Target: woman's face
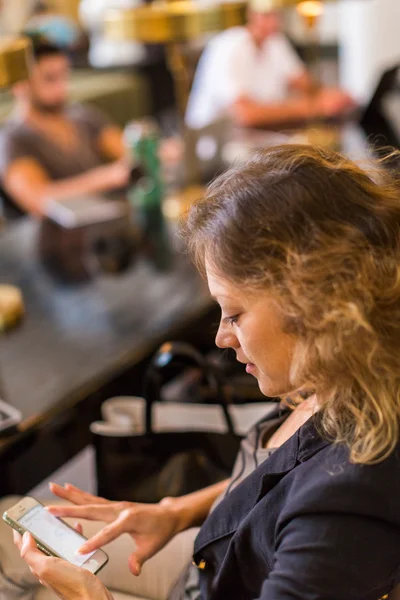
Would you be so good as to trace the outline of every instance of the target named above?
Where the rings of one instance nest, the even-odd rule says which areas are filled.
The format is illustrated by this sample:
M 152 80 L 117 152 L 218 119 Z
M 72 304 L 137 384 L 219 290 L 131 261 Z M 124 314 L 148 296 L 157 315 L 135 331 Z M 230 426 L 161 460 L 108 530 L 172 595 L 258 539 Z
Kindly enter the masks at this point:
M 246 370 L 257 378 L 260 389 L 263 394 L 272 397 L 281 396 L 293 391 L 295 386 L 290 382 L 290 375 L 296 340 L 295 336 L 285 333 L 282 328 L 283 320 L 279 309 L 273 298 L 262 291 L 248 292 L 218 275 L 207 265 L 207 279 L 210 292 L 221 307 L 221 319 L 216 339 L 216 345 L 221 348 L 232 348 L 236 353 L 237 360 L 246 365 Z

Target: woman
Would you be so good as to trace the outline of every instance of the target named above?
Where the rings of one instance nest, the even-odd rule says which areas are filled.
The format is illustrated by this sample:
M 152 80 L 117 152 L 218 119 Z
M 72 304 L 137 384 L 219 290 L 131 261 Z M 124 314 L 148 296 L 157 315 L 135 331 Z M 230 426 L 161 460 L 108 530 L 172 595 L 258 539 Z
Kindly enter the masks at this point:
M 168 542 L 177 532 L 204 523 L 195 542 L 194 555 L 203 600 L 378 600 L 400 582 L 400 458 L 399 454 L 400 328 L 400 206 L 397 182 L 381 169 L 371 175 L 336 153 L 303 145 L 289 145 L 265 150 L 244 165 L 234 167 L 211 184 L 206 197 L 191 208 L 185 229 L 188 246 L 198 267 L 205 273 L 211 293 L 221 307 L 222 315 L 216 342 L 220 348 L 234 348 L 238 360 L 255 376 L 264 395 L 282 397 L 282 406 L 289 397 L 305 398 L 289 410 L 282 409 L 256 427 L 244 443 L 232 480 L 187 497 L 165 500 L 157 506 L 99 501 L 70 486 L 52 488 L 55 493 L 78 506 L 51 509 L 55 515 L 106 520 L 109 524 L 82 549 L 90 551 L 128 531 L 138 545 L 128 562 L 133 575 L 138 575 L 144 562 Z M 21 553 L 44 583 L 54 587 L 62 599 L 108 598 L 108 592 L 99 586 L 97 579 L 61 562 L 42 557 L 28 537 Z M 189 569 L 174 592 L 175 597 L 186 598 L 193 572 Z

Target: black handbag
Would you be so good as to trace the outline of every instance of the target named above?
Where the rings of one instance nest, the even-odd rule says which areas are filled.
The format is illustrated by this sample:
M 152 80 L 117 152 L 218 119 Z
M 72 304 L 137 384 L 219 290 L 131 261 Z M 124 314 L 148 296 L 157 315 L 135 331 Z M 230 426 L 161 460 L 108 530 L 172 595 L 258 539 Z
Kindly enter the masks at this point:
M 153 427 L 154 403 L 159 400 L 162 378 L 161 371 L 168 358 L 168 344 L 164 344 L 154 358 L 145 376 L 145 433 L 136 435 L 132 433 L 116 436 L 93 433 L 93 440 L 96 453 L 96 464 L 99 495 L 114 500 L 123 500 L 139 502 L 158 502 L 166 496 L 174 497 L 190 493 L 227 478 L 230 474 L 242 439 L 235 432 L 222 386 L 215 375 L 198 352 L 185 344 L 175 343 L 173 347 L 192 357 L 204 371 L 205 377 L 214 393 L 214 403 L 218 405 L 223 414 L 227 432 L 203 431 L 171 431 L 155 432 Z

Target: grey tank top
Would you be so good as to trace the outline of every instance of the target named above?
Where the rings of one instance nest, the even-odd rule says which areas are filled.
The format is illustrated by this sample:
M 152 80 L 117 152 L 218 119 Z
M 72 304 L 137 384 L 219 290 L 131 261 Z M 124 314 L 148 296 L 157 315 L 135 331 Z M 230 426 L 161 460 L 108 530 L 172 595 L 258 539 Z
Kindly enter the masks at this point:
M 237 486 L 274 452 L 275 448 L 265 448 L 267 441 L 286 419 L 288 415 L 286 412 L 284 415 L 271 419 L 252 428 L 246 437 L 242 442 L 240 448 L 232 473 L 229 486 L 226 491 L 217 498 L 212 507 L 211 511 Z M 169 594 L 168 600 L 201 600 L 199 581 L 199 573 L 196 566 L 190 563 L 185 568 L 177 582 Z

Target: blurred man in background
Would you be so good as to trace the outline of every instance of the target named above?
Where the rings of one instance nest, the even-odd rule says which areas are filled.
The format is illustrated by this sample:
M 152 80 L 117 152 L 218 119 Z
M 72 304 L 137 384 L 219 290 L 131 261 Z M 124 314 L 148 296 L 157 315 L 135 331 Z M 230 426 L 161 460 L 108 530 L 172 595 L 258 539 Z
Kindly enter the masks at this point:
M 33 46 L 34 60 L 29 81 L 20 82 L 13 87 L 16 104 L 14 112 L 0 133 L 0 174 L 2 187 L 21 210 L 38 215 L 46 214 L 46 208 L 49 201 L 90 193 L 105 192 L 127 186 L 130 175 L 130 165 L 124 159 L 125 151 L 121 130 L 95 109 L 68 102 L 68 88 L 70 69 L 68 58 L 59 48 L 41 40 L 35 40 Z
M 200 59 L 189 101 L 186 118 L 188 126 L 194 129 L 202 128 L 221 118 L 229 116 L 240 126 L 268 126 L 318 117 L 336 117 L 344 113 L 354 106 L 349 96 L 341 90 L 329 88 L 313 91 L 314 84 L 304 65 L 282 31 L 281 17 L 278 12 L 269 10 L 265 11 L 262 0 L 253 0 L 248 11 L 248 19 L 246 27 L 236 27 L 224 31 L 211 40 Z

